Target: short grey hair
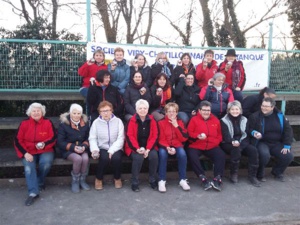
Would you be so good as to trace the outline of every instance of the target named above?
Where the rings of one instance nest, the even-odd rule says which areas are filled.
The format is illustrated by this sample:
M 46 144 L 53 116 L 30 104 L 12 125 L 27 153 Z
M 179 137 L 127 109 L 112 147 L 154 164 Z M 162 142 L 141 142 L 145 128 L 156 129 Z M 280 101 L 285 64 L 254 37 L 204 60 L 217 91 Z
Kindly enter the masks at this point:
M 240 110 L 242 115 L 243 112 L 241 103 L 237 100 L 232 101 L 234 102 L 229 102 L 227 106 L 227 113 L 229 113 L 230 109 L 235 106 L 237 106 Z
M 80 104 L 73 103 L 70 107 L 69 111 L 70 113 L 74 110 L 76 109 L 77 110 L 82 114 L 83 110 L 82 106 L 78 105 Z
M 215 80 L 220 77 L 224 78 L 225 81 L 226 77 L 223 73 L 218 72 L 214 74 L 213 79 L 214 80 Z
M 136 105 L 136 111 L 141 105 L 145 105 L 149 110 L 149 105 L 148 101 L 147 101 L 143 99 L 140 99 L 136 102 L 135 107 Z
M 46 112 L 46 107 L 40 103 L 35 102 L 31 104 L 27 110 L 26 113 L 27 116 L 30 116 L 33 109 L 34 108 L 40 108 L 42 112 L 42 116 L 45 116 Z

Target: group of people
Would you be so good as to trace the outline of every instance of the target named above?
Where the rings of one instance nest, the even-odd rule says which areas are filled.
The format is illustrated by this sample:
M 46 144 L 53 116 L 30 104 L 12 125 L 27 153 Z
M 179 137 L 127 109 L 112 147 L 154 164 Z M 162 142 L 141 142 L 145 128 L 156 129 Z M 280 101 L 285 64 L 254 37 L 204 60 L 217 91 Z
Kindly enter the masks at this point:
M 75 103 L 71 105 L 69 111 L 60 116 L 61 123 L 56 131 L 51 121 L 44 117 L 46 112 L 45 107 L 39 103 L 32 103 L 27 110 L 28 118 L 21 123 L 15 139 L 15 148 L 24 165 L 28 194 L 25 204 L 29 206 L 39 197 L 39 191 L 45 189 L 44 180 L 50 169 L 54 156 L 54 146 L 58 148 L 64 158 L 73 162 L 71 191 L 75 193 L 91 188 L 86 181 L 90 156 L 98 161 L 96 172 L 95 190 L 103 190 L 103 178 L 109 165 L 113 170 L 115 188 L 122 188 L 121 172 L 123 152 L 132 159 L 132 171 L 131 187 L 132 191 L 139 192 L 139 176 L 144 160 L 148 160 L 149 168 L 149 185 L 160 192 L 166 192 L 167 161 L 169 157 L 176 157 L 178 162 L 179 184 L 184 191 L 190 190 L 186 175 L 187 162 L 189 161 L 192 169 L 201 182 L 204 190 L 214 189 L 221 191 L 225 165 L 226 154 L 230 154 L 230 180 L 237 184 L 239 163 L 242 155 L 248 156 L 248 178 L 251 184 L 258 187 L 266 180 L 264 170 L 271 156 L 277 158 L 272 173 L 277 180 L 284 181 L 284 171 L 292 160 L 291 145 L 293 138 L 292 129 L 285 117 L 275 106 L 275 90 L 265 87 L 259 94 L 249 96 L 243 99 L 242 92 L 245 82 L 245 73 L 241 62 L 236 60 L 236 52 L 232 49 L 228 50 L 225 61 L 218 67 L 211 50 L 205 51 L 203 61 L 195 68 L 188 53 L 183 54 L 175 69 L 169 62 L 165 53 L 159 53 L 154 64 L 150 68 L 146 63 L 146 59 L 143 55 L 137 54 L 130 67 L 126 63 L 123 49 L 116 47 L 114 60 L 106 67 L 104 53 L 98 50 L 94 53 L 94 57 L 79 68 L 79 73 L 83 78 L 83 86 L 80 91 L 86 98 L 88 116 L 83 113 L 83 108 Z M 207 178 L 199 158 L 202 154 L 207 157 L 214 163 L 214 175 L 212 179 Z M 34 168 L 38 165 L 38 171 Z

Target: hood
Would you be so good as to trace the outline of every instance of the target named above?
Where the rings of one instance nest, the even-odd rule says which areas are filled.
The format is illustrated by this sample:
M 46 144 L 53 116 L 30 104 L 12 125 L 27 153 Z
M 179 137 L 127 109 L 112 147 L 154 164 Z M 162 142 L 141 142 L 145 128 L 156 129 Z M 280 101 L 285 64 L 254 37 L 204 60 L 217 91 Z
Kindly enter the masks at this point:
M 68 112 L 64 113 L 60 115 L 60 119 L 61 123 L 63 123 L 69 125 L 70 125 L 70 114 L 71 113 Z M 88 121 L 88 117 L 84 114 L 82 114 L 81 121 L 82 119 L 84 123 L 87 123 Z

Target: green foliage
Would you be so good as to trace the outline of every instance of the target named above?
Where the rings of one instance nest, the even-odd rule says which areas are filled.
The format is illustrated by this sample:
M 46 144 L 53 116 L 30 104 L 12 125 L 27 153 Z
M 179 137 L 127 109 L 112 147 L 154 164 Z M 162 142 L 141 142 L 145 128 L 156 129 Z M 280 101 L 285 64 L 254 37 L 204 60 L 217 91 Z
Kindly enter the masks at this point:
M 293 36 L 292 38 L 295 45 L 297 49 L 300 49 L 300 1 L 296 0 L 288 0 L 287 2 L 288 8 L 287 10 L 288 20 L 293 23 L 291 25 L 292 30 L 291 33 Z

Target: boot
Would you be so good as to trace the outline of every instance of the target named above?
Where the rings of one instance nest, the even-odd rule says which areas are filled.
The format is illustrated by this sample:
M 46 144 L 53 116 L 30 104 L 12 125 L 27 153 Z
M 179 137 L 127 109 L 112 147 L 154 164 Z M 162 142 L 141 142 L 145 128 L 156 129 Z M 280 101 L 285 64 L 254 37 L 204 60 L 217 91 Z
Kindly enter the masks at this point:
M 252 185 L 256 187 L 260 187 L 261 185 L 261 184 L 257 178 L 256 175 L 257 175 L 258 165 L 253 165 L 249 164 L 248 169 L 248 178 Z
M 87 173 L 82 173 L 80 177 L 80 186 L 83 190 L 87 191 L 90 190 L 90 186 L 86 183 L 86 179 Z
M 80 191 L 79 183 L 80 173 L 78 174 L 74 174 L 73 171 L 71 171 L 72 179 L 71 189 L 73 193 L 79 193 Z
M 230 181 L 233 183 L 238 183 L 238 176 L 239 162 L 241 161 L 232 161 L 230 165 Z

